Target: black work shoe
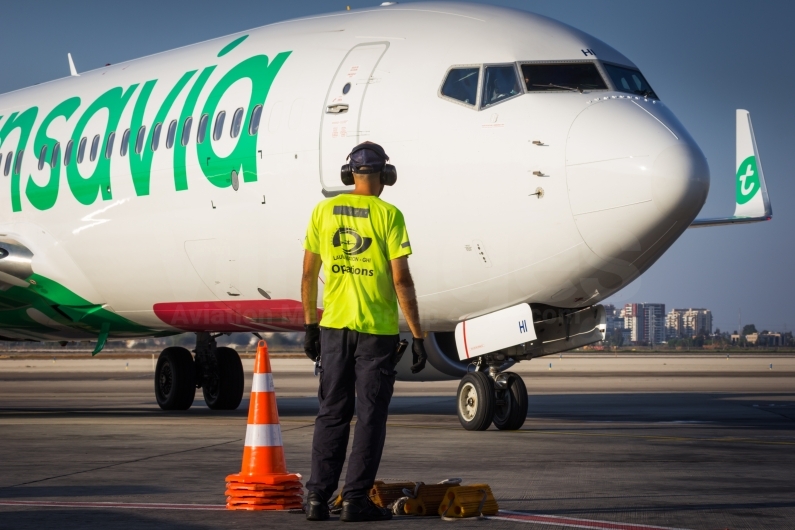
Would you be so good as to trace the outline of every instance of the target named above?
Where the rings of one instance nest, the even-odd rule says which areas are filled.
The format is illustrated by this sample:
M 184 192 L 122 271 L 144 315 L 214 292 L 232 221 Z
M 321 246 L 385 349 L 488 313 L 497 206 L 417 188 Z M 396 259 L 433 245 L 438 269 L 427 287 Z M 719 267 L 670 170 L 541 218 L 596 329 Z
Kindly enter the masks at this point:
M 317 492 L 310 492 L 307 497 L 306 508 L 306 519 L 310 521 L 323 521 L 329 519 L 329 509 L 327 504 Z
M 363 497 L 343 501 L 340 520 L 346 522 L 382 521 L 392 519 L 392 514 L 390 510 L 376 506 L 368 497 Z

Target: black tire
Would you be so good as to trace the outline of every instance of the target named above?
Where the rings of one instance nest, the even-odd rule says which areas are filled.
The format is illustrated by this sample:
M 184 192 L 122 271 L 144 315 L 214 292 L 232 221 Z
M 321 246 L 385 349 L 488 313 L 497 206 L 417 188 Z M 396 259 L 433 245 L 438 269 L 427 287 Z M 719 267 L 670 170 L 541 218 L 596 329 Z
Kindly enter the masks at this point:
M 460 423 L 466 430 L 475 431 L 484 431 L 491 425 L 494 414 L 495 394 L 493 381 L 484 372 L 473 372 L 465 374 L 459 385 L 457 395 L 457 412 Z
M 495 384 L 495 394 L 496 398 L 493 422 L 496 427 L 501 430 L 516 430 L 520 429 L 526 420 L 528 407 L 528 396 L 526 387 L 521 377 L 514 373 L 510 372 L 504 372 L 498 376 L 498 380 L 502 380 L 505 384 L 505 388 L 501 389 L 499 384 Z
M 208 408 L 215 410 L 236 410 L 242 401 L 244 389 L 244 374 L 241 360 L 238 354 L 234 349 L 226 347 L 217 347 L 215 356 L 218 372 L 209 374 L 206 379 L 207 383 L 202 388 L 203 395 Z
M 155 395 L 159 406 L 164 410 L 186 410 L 190 408 L 194 400 L 196 388 L 194 359 L 187 349 L 179 347 L 169 347 L 162 351 L 158 359 L 155 374 Z

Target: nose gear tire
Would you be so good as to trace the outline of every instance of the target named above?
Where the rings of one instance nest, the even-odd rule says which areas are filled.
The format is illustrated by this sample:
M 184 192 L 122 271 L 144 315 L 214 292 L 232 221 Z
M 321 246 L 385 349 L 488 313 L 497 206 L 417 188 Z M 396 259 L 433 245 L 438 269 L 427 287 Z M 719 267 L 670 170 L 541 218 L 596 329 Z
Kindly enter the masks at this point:
M 472 372 L 466 374 L 459 384 L 457 396 L 457 412 L 460 423 L 466 430 L 475 431 L 482 431 L 488 429 L 493 420 L 495 403 L 495 390 L 493 381 L 488 375 L 482 372 Z
M 194 360 L 191 354 L 187 349 L 179 347 L 169 347 L 162 351 L 158 359 L 155 372 L 155 395 L 159 406 L 164 410 L 186 410 L 191 407 L 195 397 L 196 385 Z
M 501 430 L 517 430 L 521 428 L 526 419 L 528 407 L 528 396 L 526 387 L 521 377 L 514 373 L 510 372 L 504 372 L 498 376 L 504 379 L 506 384 L 504 389 L 495 388 L 496 400 L 493 422 L 496 427 Z
M 238 354 L 234 349 L 226 347 L 217 347 L 215 351 L 215 366 L 218 368 L 207 375 L 206 383 L 202 385 L 203 396 L 208 407 L 214 410 L 233 410 L 237 409 L 242 400 L 244 387 L 244 374 L 241 360 Z

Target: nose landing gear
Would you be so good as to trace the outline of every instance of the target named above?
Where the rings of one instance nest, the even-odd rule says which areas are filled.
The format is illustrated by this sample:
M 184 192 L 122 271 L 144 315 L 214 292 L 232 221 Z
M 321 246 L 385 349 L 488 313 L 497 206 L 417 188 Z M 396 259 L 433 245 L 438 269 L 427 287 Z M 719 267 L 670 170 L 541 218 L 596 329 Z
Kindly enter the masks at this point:
M 468 373 L 463 377 L 459 385 L 457 396 L 457 409 L 459 421 L 464 428 L 471 431 L 480 431 L 487 430 L 492 423 L 500 430 L 518 430 L 524 423 L 527 415 L 528 405 L 528 398 L 526 386 L 520 376 L 511 372 L 498 373 L 495 369 L 489 372 L 477 371 Z

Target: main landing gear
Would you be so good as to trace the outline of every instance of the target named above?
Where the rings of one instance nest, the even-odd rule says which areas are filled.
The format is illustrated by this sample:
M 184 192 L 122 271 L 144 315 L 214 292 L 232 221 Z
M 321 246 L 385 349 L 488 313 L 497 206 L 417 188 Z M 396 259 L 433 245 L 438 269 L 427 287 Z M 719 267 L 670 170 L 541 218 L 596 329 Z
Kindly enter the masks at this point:
M 457 409 L 459 421 L 465 429 L 473 431 L 484 431 L 493 423 L 499 430 L 518 430 L 524 423 L 527 415 L 528 405 L 528 398 L 526 386 L 520 376 L 511 372 L 497 372 L 496 367 L 492 367 L 488 372 L 479 370 L 467 373 L 462 379 L 458 387 L 457 402 Z
M 235 350 L 227 347 L 218 347 L 214 336 L 207 332 L 198 332 L 194 358 L 187 349 L 180 347 L 168 347 L 160 353 L 155 372 L 155 393 L 158 404 L 163 410 L 186 410 L 192 406 L 197 388 L 202 388 L 203 396 L 208 407 L 215 410 L 233 410 L 238 407 L 242 399 L 244 387 L 244 376 L 242 364 L 239 356 Z

